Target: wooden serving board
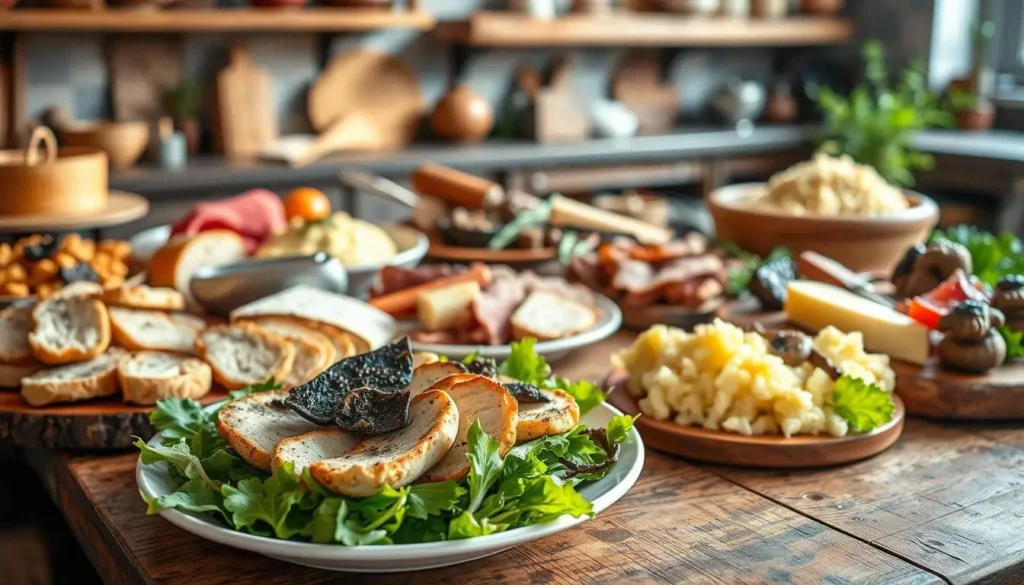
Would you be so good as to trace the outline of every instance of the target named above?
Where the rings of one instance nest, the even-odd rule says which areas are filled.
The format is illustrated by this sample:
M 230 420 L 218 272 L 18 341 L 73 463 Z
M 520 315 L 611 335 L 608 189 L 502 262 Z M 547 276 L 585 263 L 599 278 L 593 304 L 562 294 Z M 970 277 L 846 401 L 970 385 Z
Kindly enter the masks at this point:
M 236 42 L 229 47 L 229 65 L 217 75 L 215 90 L 216 99 L 215 118 L 215 141 L 218 148 L 227 158 L 239 160 L 254 158 L 277 139 L 278 130 L 273 102 L 273 93 L 271 77 L 266 71 L 254 65 L 246 45 Z
M 907 411 L 910 415 L 949 419 L 994 420 L 1024 419 L 1024 363 L 1007 364 L 982 375 L 965 374 L 942 369 L 935 357 L 924 367 L 893 359 L 891 365 L 896 373 L 896 391 L 905 402 Z
M 26 404 L 18 392 L 0 392 L 0 442 L 8 442 L 21 447 L 56 449 L 116 450 L 131 448 L 135 436 L 147 441 L 156 432 L 148 420 L 153 407 L 132 405 L 124 402 L 120 395 L 77 403 L 55 405 L 38 408 Z M 203 404 L 210 404 L 227 398 L 227 393 L 218 387 L 198 401 Z
M 557 257 L 557 249 L 553 247 L 526 249 L 515 249 L 493 250 L 486 248 L 464 247 L 446 245 L 437 233 L 428 234 L 430 244 L 426 257 L 432 260 L 457 263 L 464 263 L 479 262 L 487 264 L 505 264 L 518 265 L 543 262 L 553 260 Z
M 700 308 L 694 309 L 678 306 L 660 304 L 640 306 L 635 306 L 618 303 L 622 312 L 624 328 L 642 331 L 654 325 L 662 324 L 689 330 L 699 324 L 711 322 L 717 315 L 723 303 L 721 300 L 711 300 Z
M 682 426 L 670 421 L 659 421 L 647 416 L 641 416 L 635 423 L 646 445 L 659 451 L 709 463 L 764 468 L 816 468 L 850 463 L 876 455 L 891 446 L 899 437 L 903 430 L 905 411 L 903 403 L 898 396 L 893 396 L 895 408 L 891 422 L 869 433 L 861 435 L 852 434 L 841 438 L 818 436 L 797 436 L 789 438 L 778 436 L 748 436 L 721 431 L 711 431 L 698 427 Z M 624 389 L 625 373 L 614 372 L 606 378 L 606 384 L 614 389 L 608 399 L 609 403 L 627 414 L 634 415 L 641 413 L 637 403 Z

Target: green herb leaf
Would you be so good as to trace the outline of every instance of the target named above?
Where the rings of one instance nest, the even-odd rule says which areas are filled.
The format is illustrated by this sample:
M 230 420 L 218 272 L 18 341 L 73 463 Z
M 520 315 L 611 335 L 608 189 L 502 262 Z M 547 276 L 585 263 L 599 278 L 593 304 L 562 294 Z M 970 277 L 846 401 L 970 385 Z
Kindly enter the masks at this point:
M 448 539 L 455 540 L 471 538 L 495 533 L 503 531 L 508 528 L 508 525 L 494 524 L 488 519 L 477 520 L 471 512 L 467 511 L 453 519 L 449 525 L 448 532 Z
M 154 498 L 150 498 L 140 493 L 148 506 L 147 511 L 149 515 L 158 514 L 164 510 L 175 509 L 187 512 L 215 515 L 226 521 L 228 520 L 227 513 L 223 507 L 223 498 L 204 481 L 200 478 L 185 481 L 175 492 Z
M 587 380 L 583 380 L 572 382 L 564 378 L 555 378 L 540 384 L 540 388 L 552 388 L 561 390 L 572 396 L 578 404 L 581 414 L 585 414 L 597 406 L 605 401 L 607 394 L 597 385 Z
M 144 465 L 149 465 L 161 462 L 166 462 L 179 472 L 182 476 L 190 480 L 200 480 L 214 490 L 220 490 L 221 483 L 212 479 L 205 471 L 199 458 L 191 453 L 187 444 L 183 442 L 171 446 L 157 445 L 150 445 L 138 438 L 133 444 L 141 451 L 141 460 Z
M 999 330 L 1006 343 L 1007 348 L 1006 361 L 1017 359 L 1024 358 L 1024 332 L 1012 330 L 1009 326 L 1003 325 Z
M 418 519 L 425 520 L 430 516 L 436 516 L 455 508 L 468 491 L 456 483 L 451 481 L 414 485 L 409 488 L 407 503 L 407 516 Z
M 636 420 L 640 417 L 639 413 L 637 416 L 621 415 L 614 417 L 609 423 L 607 427 L 607 432 L 608 438 L 614 445 L 625 441 Z
M 837 380 L 835 385 L 833 409 L 835 413 L 847 421 L 852 429 L 858 432 L 867 432 L 891 421 L 894 406 L 891 395 L 878 386 L 853 377 L 844 375 Z
M 500 364 L 498 369 L 500 374 L 514 378 L 523 382 L 537 386 L 543 385 L 550 375 L 551 371 L 550 367 L 542 356 L 536 353 L 535 349 L 536 339 L 529 337 L 517 342 L 512 342 L 509 357 Z
M 229 393 L 229 401 L 235 400 L 257 393 L 280 390 L 284 387 L 272 378 L 262 383 L 253 385 L 252 385 L 233 391 Z
M 552 197 L 540 203 L 537 207 L 520 212 L 514 219 L 503 226 L 491 239 L 488 243 L 488 247 L 493 250 L 503 250 L 513 243 L 526 228 L 545 224 L 550 218 L 552 206 L 552 199 L 559 195 L 552 195 Z
M 209 417 L 197 401 L 190 399 L 165 399 L 157 401 L 155 410 L 150 414 L 150 421 L 157 430 L 162 432 L 164 439 L 174 443 L 184 440 L 190 440 L 195 434 L 208 427 L 210 423 Z
M 364 530 L 360 528 L 357 522 L 349 519 L 349 505 L 345 499 L 334 497 L 323 500 L 317 507 L 312 516 L 311 522 L 303 529 L 302 534 L 311 538 L 313 542 L 322 544 L 337 543 L 347 546 L 353 546 L 390 543 L 386 530 L 381 529 L 369 530 Z
M 405 517 L 409 487 L 398 490 L 385 484 L 375 495 L 359 500 L 352 500 L 352 510 L 363 519 L 362 527 L 367 531 L 382 528 L 390 532 L 397 530 Z
M 932 234 L 931 241 L 944 240 L 963 245 L 971 255 L 973 272 L 982 282 L 991 287 L 996 285 L 1001 279 L 1007 276 L 1024 273 L 1024 246 L 1017 237 L 1007 232 L 998 236 L 972 226 L 959 225 L 944 231 L 938 230 Z
M 273 475 L 264 481 L 257 477 L 241 480 L 234 486 L 225 483 L 221 488 L 221 493 L 224 497 L 224 507 L 232 513 L 231 520 L 237 530 L 245 529 L 254 534 L 267 534 L 267 527 L 276 538 L 287 539 L 302 532 L 304 527 L 309 522 L 290 522 L 289 517 L 307 495 L 289 462 L 275 471 Z
M 467 512 L 472 513 L 478 509 L 491 486 L 500 479 L 503 468 L 503 463 L 499 453 L 499 442 L 482 430 L 479 420 L 475 420 L 470 427 L 467 436 L 468 445 L 467 454 L 470 464 L 470 471 L 467 479 L 469 490 L 469 503 L 467 507 Z

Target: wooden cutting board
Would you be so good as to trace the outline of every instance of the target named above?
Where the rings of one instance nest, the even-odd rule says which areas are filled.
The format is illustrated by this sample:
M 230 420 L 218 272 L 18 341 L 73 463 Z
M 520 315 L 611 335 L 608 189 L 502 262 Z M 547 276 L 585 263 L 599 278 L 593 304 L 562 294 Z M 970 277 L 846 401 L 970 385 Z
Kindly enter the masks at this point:
M 250 159 L 258 156 L 277 139 L 278 132 L 271 79 L 267 72 L 255 66 L 245 45 L 236 42 L 229 48 L 229 65 L 217 75 L 215 91 L 215 143 L 219 151 L 230 159 Z
M 310 89 L 308 99 L 308 110 L 311 123 L 317 131 L 324 132 L 340 117 L 359 111 L 373 121 L 383 148 L 400 148 L 414 140 L 420 122 L 426 112 L 426 104 L 416 75 L 402 61 L 388 54 L 372 51 L 349 51 L 334 57 Z
M 636 114 L 639 120 L 639 134 L 644 135 L 664 134 L 671 130 L 675 125 L 679 107 L 678 88 L 662 81 L 662 70 L 658 52 L 650 50 L 635 50 L 626 55 L 615 72 L 612 84 L 612 98 L 625 105 L 628 109 Z
M 111 81 L 111 91 L 114 119 L 124 121 L 154 121 L 164 114 L 163 101 L 166 93 L 182 79 L 183 73 L 181 44 L 177 37 L 145 34 L 114 37 L 110 41 L 108 58 Z
M 896 391 L 906 404 L 908 413 L 919 416 L 948 419 L 979 420 L 1024 420 L 1024 363 L 1010 363 L 980 375 L 965 374 L 943 369 L 934 356 L 926 365 L 920 366 L 893 359 L 890 366 L 896 371 Z

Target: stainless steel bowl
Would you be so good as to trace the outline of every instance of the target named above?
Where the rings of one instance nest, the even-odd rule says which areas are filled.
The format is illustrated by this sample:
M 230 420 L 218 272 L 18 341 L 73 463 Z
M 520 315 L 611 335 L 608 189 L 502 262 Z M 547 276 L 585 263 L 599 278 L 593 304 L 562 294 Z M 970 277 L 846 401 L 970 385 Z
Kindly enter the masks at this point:
M 232 310 L 248 303 L 298 285 L 305 285 L 345 294 L 348 289 L 349 278 L 345 269 L 337 259 L 321 252 L 311 256 L 303 256 L 250 260 L 235 264 L 204 267 L 195 272 L 190 283 L 190 291 L 195 300 L 209 313 L 220 316 L 227 316 Z

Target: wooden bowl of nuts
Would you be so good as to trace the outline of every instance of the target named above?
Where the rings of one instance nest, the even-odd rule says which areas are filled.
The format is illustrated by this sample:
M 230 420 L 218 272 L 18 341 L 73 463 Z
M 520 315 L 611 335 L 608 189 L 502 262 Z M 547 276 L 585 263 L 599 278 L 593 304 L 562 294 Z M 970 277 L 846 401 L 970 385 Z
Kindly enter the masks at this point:
M 70 284 L 78 282 L 93 282 L 105 288 L 112 288 L 122 285 L 129 274 L 130 245 L 127 241 L 113 240 L 91 241 L 73 233 L 64 235 L 48 235 L 36 234 L 22 238 L 12 244 L 0 243 L 0 304 L 7 304 L 21 300 L 30 300 L 46 298 Z

